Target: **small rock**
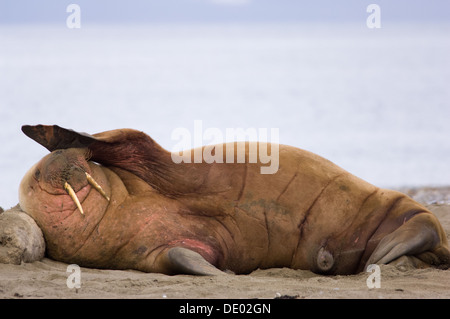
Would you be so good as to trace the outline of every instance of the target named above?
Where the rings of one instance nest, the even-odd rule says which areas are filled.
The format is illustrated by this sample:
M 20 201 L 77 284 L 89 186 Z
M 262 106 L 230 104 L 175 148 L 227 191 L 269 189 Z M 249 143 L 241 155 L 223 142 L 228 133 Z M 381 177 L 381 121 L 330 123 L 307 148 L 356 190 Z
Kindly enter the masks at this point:
M 19 265 L 22 262 L 32 262 L 43 258 L 45 250 L 45 243 L 42 232 L 33 219 L 22 211 L 17 206 L 0 214 L 0 263 L 13 264 Z

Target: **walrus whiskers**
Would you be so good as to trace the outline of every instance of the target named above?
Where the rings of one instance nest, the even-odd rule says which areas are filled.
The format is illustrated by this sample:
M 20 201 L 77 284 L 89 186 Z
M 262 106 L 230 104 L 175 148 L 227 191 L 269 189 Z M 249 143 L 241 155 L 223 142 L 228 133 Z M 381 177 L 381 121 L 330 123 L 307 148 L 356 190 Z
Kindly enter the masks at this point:
M 82 206 L 76 194 L 71 185 L 67 182 L 65 182 L 64 187 L 64 188 L 72 199 L 81 213 L 81 214 L 85 214 L 82 208 Z M 110 199 L 107 195 L 103 189 L 95 180 L 91 175 L 86 172 L 85 171 L 86 178 L 90 185 L 94 187 L 103 197 L 109 201 L 110 201 Z
M 84 212 L 77 196 L 75 192 L 68 182 L 65 182 L 64 187 L 66 191 L 67 191 L 69 195 L 75 203 L 79 210 L 80 210 L 81 214 L 84 214 Z
M 102 188 L 94 179 L 89 173 L 85 172 L 87 180 L 88 180 L 89 184 L 95 188 L 106 200 L 110 201 L 110 199 Z

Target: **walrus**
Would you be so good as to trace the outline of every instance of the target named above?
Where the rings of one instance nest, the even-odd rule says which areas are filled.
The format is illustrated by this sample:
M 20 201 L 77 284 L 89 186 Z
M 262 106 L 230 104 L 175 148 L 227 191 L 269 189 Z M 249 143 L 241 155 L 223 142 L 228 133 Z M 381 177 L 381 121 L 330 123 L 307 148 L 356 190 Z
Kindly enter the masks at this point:
M 276 145 L 279 155 L 279 170 L 273 174 L 261 174 L 261 162 L 249 163 L 248 158 L 261 147 L 276 149 L 270 143 L 245 142 L 245 163 L 219 163 L 175 163 L 170 154 L 145 133 L 131 129 L 118 129 L 95 134 L 81 133 L 54 125 L 25 126 L 21 129 L 26 135 L 51 151 L 27 172 L 20 184 L 19 201 L 21 209 L 34 219 L 44 234 L 47 256 L 55 260 L 87 267 L 135 270 L 168 274 L 218 275 L 227 272 L 245 274 L 259 268 L 285 267 L 308 270 L 325 275 L 352 274 L 364 271 L 369 264 L 388 264 L 406 256 L 416 266 L 450 267 L 450 254 L 445 233 L 437 218 L 427 209 L 404 194 L 396 191 L 379 188 L 355 176 L 327 160 L 308 151 L 285 145 Z M 237 148 L 239 142 L 215 145 L 215 149 Z

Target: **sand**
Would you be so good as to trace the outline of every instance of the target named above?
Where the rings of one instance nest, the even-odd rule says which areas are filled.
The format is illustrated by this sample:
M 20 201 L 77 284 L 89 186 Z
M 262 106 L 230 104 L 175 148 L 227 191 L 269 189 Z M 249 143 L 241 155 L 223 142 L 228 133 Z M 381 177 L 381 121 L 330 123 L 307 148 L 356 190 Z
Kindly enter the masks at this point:
M 299 299 L 348 298 L 364 299 L 419 298 L 429 299 L 450 298 L 450 271 L 431 268 L 417 269 L 387 265 L 380 265 L 380 288 L 368 288 L 367 280 L 371 273 L 363 273 L 347 276 L 324 276 L 315 274 L 309 271 L 283 268 L 275 269 L 257 270 L 248 275 L 232 275 L 212 277 L 203 277 L 184 275 L 170 276 L 159 274 L 152 274 L 129 270 L 123 271 L 80 268 L 80 288 L 68 288 L 67 281 L 72 272 L 67 272 L 67 264 L 45 258 L 39 262 L 23 263 L 19 265 L 0 264 L 0 298 L 158 298 L 162 299 L 197 298 L 295 298 Z M 446 231 L 447 237 L 450 241 L 450 187 L 431 188 L 401 189 L 406 193 L 424 204 L 435 213 Z

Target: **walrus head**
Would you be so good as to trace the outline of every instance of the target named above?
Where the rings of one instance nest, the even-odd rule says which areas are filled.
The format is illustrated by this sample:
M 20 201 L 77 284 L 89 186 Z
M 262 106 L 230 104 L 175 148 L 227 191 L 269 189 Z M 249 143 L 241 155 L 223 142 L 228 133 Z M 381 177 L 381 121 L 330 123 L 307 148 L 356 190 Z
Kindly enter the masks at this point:
M 103 197 L 109 201 L 109 197 L 92 176 L 92 166 L 95 163 L 89 163 L 90 153 L 88 149 L 84 148 L 70 148 L 51 152 L 29 170 L 24 177 L 19 188 L 19 200 L 21 208 L 35 218 L 37 214 L 50 213 L 57 211 L 73 210 L 78 209 L 82 215 L 84 211 L 80 201 L 82 202 L 92 188 L 98 191 Z
M 164 195 L 170 192 L 176 193 L 190 186 L 189 181 L 193 176 L 196 183 L 203 183 L 193 174 L 188 174 L 183 182 L 177 182 L 186 170 L 177 168 L 178 164 L 170 162 L 171 156 L 144 133 L 130 129 L 121 129 L 90 135 L 55 126 L 38 125 L 21 127 L 25 134 L 51 151 L 26 173 L 19 186 L 19 202 L 22 209 L 35 220 L 42 230 L 46 243 L 46 255 L 53 259 L 88 267 L 123 269 L 135 269 L 152 272 L 204 274 L 223 274 L 210 263 L 217 259 L 218 253 L 211 248 L 214 241 L 210 236 L 206 243 L 195 239 L 206 227 L 195 222 L 193 233 L 185 228 L 180 220 L 185 220 L 178 212 L 182 210 L 188 212 L 182 204 Z
M 99 204 L 94 201 L 81 205 L 90 190 L 94 189 L 109 202 L 109 197 L 103 188 L 110 188 L 109 182 L 105 175 L 104 167 L 114 167 L 126 170 L 137 176 L 162 193 L 177 192 L 175 185 L 183 189 L 184 183 L 173 183 L 171 179 L 178 180 L 177 169 L 175 163 L 169 171 L 166 166 L 171 164 L 170 159 L 170 153 L 164 150 L 147 135 L 142 132 L 130 129 L 121 129 L 103 132 L 93 135 L 77 132 L 54 125 L 38 125 L 34 126 L 24 125 L 21 129 L 26 135 L 45 147 L 51 152 L 29 170 L 21 182 L 19 193 L 19 202 L 23 210 L 35 218 L 44 214 L 57 211 L 65 211 L 71 208 L 84 214 L 83 206 L 91 208 Z M 52 221 L 46 220 L 46 224 L 52 224 L 56 221 L 52 217 Z M 172 179 L 171 172 L 175 175 Z

